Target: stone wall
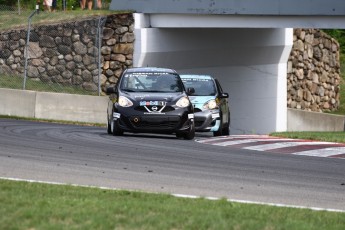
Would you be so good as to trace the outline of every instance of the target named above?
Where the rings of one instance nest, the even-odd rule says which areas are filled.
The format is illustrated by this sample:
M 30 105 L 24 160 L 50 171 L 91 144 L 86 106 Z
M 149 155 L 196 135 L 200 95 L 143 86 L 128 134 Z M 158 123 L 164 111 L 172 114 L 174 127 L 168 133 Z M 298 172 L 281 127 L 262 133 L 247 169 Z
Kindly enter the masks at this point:
M 32 36 L 29 52 L 30 57 L 29 62 L 28 77 L 46 82 L 57 82 L 65 85 L 70 84 L 92 91 L 98 90 L 98 79 L 97 58 L 95 54 L 98 50 L 95 41 L 96 27 L 98 23 L 98 17 L 85 20 L 38 27 L 32 32 L 36 37 Z M 338 110 L 339 105 L 339 85 L 340 79 L 339 44 L 333 39 L 321 31 L 313 29 L 294 29 L 294 43 L 288 63 L 287 86 L 287 107 L 291 108 L 318 112 Z M 108 16 L 103 29 L 103 36 L 101 48 L 101 59 L 102 67 L 100 76 L 103 93 L 108 85 L 115 84 L 118 78 L 125 69 L 133 65 L 134 36 L 134 19 L 132 14 L 118 14 Z M 23 76 L 24 68 L 24 54 L 26 34 L 26 29 L 18 30 L 4 31 L 0 33 L 0 73 L 9 73 Z
M 98 91 L 98 78 L 100 75 L 100 80 L 103 92 L 107 85 L 115 83 L 125 68 L 132 67 L 134 34 L 133 32 L 134 24 L 134 19 L 132 14 L 117 14 L 108 16 L 103 27 L 103 38 L 101 41 L 101 73 L 99 74 L 98 67 L 98 50 L 97 29 L 100 21 L 98 17 L 73 22 L 45 25 L 33 25 L 30 37 L 30 42 L 28 48 L 28 59 L 27 76 L 31 79 L 48 83 L 57 83 L 65 86 L 70 85 L 82 88 L 88 91 Z M 24 57 L 27 32 L 27 28 L 7 31 L 0 32 L 0 74 L 5 74 L 11 76 L 24 76 L 24 71 L 25 61 Z
M 115 84 L 118 78 L 124 70 L 133 66 L 133 62 L 134 42 L 135 38 L 134 33 L 134 19 L 132 14 L 122 14 L 120 15 L 116 15 L 108 16 L 103 32 L 103 42 L 101 50 L 102 58 L 102 73 L 103 79 L 102 83 L 103 87 L 103 91 L 105 91 L 105 87 L 111 84 Z
M 314 29 L 294 29 L 294 41 L 293 48 L 290 55 L 288 63 L 287 86 L 287 104 L 288 108 L 300 109 L 303 110 L 320 112 L 327 111 L 334 111 L 338 109 L 339 105 L 339 91 L 340 77 L 339 46 L 338 42 L 320 30 Z

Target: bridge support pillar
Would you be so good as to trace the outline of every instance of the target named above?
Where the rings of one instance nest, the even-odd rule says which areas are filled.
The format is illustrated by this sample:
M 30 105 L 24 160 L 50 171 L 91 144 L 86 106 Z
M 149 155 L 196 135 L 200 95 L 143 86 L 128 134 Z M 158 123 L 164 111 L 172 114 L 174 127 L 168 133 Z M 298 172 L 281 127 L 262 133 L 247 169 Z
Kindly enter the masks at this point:
M 172 68 L 183 74 L 189 73 L 193 74 L 209 74 L 219 79 L 224 91 L 229 93 L 231 116 L 231 134 L 265 134 L 276 131 L 286 131 L 287 127 L 287 63 L 293 43 L 293 30 L 276 28 L 207 28 L 207 18 L 199 23 L 206 28 L 182 28 L 170 26 L 163 28 L 151 28 L 150 15 L 135 14 L 135 34 L 136 38 L 134 52 L 134 66 L 152 66 Z

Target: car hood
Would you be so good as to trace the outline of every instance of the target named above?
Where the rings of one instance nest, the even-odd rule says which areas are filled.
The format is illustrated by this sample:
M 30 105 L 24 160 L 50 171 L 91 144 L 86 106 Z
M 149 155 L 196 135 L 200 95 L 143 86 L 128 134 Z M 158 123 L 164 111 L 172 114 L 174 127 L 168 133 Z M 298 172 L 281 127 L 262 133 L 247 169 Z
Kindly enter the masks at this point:
M 203 105 L 208 101 L 212 99 L 214 99 L 217 97 L 213 96 L 189 96 L 189 98 L 194 107 L 197 108 L 202 109 Z

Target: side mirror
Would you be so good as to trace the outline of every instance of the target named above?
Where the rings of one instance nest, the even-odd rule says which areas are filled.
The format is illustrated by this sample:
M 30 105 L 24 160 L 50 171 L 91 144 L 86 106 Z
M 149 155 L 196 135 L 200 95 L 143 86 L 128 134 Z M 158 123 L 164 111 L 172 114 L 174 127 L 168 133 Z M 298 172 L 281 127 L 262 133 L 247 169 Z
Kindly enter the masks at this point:
M 220 96 L 220 98 L 228 98 L 229 97 L 228 93 L 222 93 Z
M 188 87 L 187 90 L 187 95 L 193 95 L 191 94 L 195 93 L 195 89 L 192 87 Z
M 106 90 L 106 94 L 109 94 L 107 95 L 112 94 L 113 94 L 118 92 L 117 87 L 113 86 L 111 87 L 107 87 Z

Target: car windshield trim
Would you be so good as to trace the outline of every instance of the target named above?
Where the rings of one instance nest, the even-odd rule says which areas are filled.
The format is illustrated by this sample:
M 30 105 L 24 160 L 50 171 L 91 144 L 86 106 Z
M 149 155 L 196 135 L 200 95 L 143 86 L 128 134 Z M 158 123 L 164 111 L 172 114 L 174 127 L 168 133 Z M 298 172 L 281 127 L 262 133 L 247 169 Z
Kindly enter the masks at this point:
M 213 79 L 211 78 L 203 78 L 194 77 L 190 78 L 182 78 L 183 83 L 186 88 L 191 87 L 193 87 L 195 92 L 194 91 L 193 96 L 215 96 L 217 95 L 217 91 L 215 83 Z
M 128 92 L 159 92 L 164 93 L 183 92 L 184 89 L 183 84 L 179 76 L 179 75 L 173 73 L 155 72 L 137 72 L 133 73 L 129 73 L 125 74 L 121 81 L 120 86 L 120 90 Z
M 122 91 L 129 92 L 137 92 L 135 90 L 129 89 L 121 89 Z

